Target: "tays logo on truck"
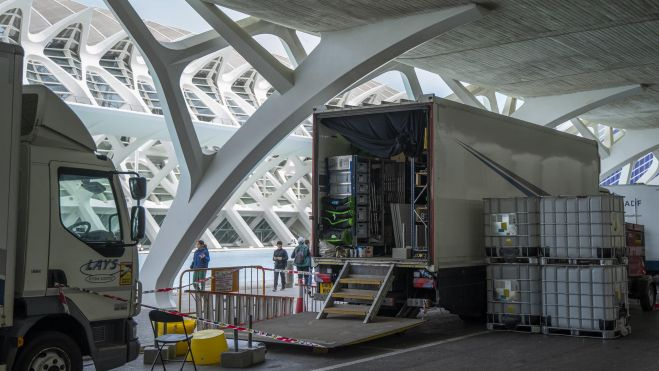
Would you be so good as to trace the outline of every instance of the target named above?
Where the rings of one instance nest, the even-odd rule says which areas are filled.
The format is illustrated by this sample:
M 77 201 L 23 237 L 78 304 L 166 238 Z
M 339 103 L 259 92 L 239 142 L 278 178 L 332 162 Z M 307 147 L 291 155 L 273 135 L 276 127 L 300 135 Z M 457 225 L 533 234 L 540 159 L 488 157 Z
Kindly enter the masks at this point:
M 80 266 L 80 272 L 86 276 L 85 281 L 92 283 L 107 283 L 116 279 L 119 272 L 119 259 L 99 259 L 97 260 L 92 260 Z

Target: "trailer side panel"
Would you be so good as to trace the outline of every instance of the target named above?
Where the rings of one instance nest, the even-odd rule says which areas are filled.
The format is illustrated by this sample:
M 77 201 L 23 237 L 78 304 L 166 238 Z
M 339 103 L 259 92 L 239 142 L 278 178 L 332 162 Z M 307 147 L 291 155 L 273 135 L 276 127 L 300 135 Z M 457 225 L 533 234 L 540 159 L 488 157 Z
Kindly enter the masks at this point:
M 435 104 L 434 121 L 433 159 L 434 236 L 435 268 L 479 265 L 484 263 L 482 199 L 489 197 L 504 197 L 558 195 L 579 195 L 598 194 L 599 160 L 596 143 L 546 128 L 441 99 Z

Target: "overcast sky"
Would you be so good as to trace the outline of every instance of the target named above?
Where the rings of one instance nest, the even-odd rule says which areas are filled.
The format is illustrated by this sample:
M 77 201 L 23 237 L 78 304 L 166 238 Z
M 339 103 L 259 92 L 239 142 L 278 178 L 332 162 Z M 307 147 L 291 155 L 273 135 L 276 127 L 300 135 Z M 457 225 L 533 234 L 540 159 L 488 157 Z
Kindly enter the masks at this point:
M 162 24 L 187 30 L 197 34 L 212 29 L 184 0 L 129 0 L 133 6 L 142 18 Z M 417 69 L 417 72 L 423 92 L 427 94 L 433 93 L 442 98 L 452 92 L 437 75 Z M 278 38 L 270 35 L 261 35 L 254 38 L 272 53 L 287 56 Z M 399 73 L 391 72 L 374 79 L 378 81 L 401 91 L 405 89 Z M 318 37 L 298 32 L 299 37 L 308 53 L 320 42 Z M 107 8 L 103 0 L 74 0 L 89 6 Z M 226 8 L 222 8 L 232 19 L 236 20 L 246 17 L 247 15 Z

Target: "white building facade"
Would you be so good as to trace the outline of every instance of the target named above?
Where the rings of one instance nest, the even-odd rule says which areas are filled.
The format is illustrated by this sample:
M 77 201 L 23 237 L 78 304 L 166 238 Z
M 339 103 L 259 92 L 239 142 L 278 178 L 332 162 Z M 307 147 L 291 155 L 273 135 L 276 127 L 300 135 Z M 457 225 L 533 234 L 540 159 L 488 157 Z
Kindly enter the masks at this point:
M 135 170 L 148 179 L 148 195 L 146 206 L 149 212 L 147 234 L 149 241 L 154 239 L 177 191 L 180 173 L 173 147 L 165 132 L 162 106 L 148 67 L 131 39 L 109 11 L 85 6 L 69 0 L 6 0 L 0 3 L 0 41 L 23 45 L 24 51 L 24 83 L 46 85 L 72 107 L 85 123 L 95 139 L 99 152 L 111 158 L 116 166 L 124 170 Z M 202 237 L 213 247 L 231 246 L 258 247 L 273 245 L 278 239 L 290 244 L 299 236 L 310 235 L 311 170 L 310 166 L 311 140 L 311 122 L 307 118 L 290 136 L 291 150 L 276 151 L 259 165 L 234 195 L 231 202 L 221 210 Z M 182 75 L 180 85 L 202 146 L 210 153 L 227 140 L 268 98 L 275 89 L 232 48 L 228 47 L 189 63 Z M 406 94 L 374 81 L 368 81 L 334 99 L 331 103 L 338 105 L 378 104 L 384 101 L 395 102 L 407 98 Z M 150 32 L 162 43 L 174 42 L 193 35 L 187 31 L 147 21 Z M 291 65 L 288 57 L 276 56 L 281 63 Z

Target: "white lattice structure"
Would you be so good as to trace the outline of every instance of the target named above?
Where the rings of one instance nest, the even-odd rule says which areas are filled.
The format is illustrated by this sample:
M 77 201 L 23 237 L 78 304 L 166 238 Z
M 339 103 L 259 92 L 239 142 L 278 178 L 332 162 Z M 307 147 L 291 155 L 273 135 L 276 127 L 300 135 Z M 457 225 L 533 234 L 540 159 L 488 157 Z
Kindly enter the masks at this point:
M 155 135 L 159 129 L 145 129 L 161 125 L 164 129 L 163 109 L 148 67 L 134 43 L 109 11 L 87 7 L 69 0 L 4 0 L 0 5 L 0 39 L 5 42 L 20 43 L 25 50 L 25 83 L 46 85 L 72 106 L 90 128 L 100 152 L 109 156 L 123 170 L 135 170 L 149 179 L 146 205 L 150 214 L 147 235 L 153 241 L 178 189 L 180 176 L 179 164 L 172 143 L 164 136 Z M 212 222 L 203 237 L 214 247 L 239 245 L 259 247 L 280 240 L 291 243 L 297 235 L 309 235 L 310 189 L 310 120 L 305 120 L 292 134 L 298 145 L 291 150 L 272 153 L 240 187 L 231 203 L 227 204 Z M 214 151 L 257 110 L 275 90 L 230 46 L 189 62 L 181 76 L 180 85 L 192 120 L 204 130 L 198 133 L 200 142 L 206 151 Z M 345 103 L 355 104 L 398 100 L 406 95 L 371 80 L 342 96 L 351 96 Z M 147 21 L 146 25 L 160 43 L 171 43 L 193 36 L 187 31 Z M 289 58 L 277 56 L 279 62 L 290 66 Z M 128 118 L 133 124 L 120 126 Z
M 471 80 L 472 74 L 456 73 L 464 64 L 485 69 L 483 60 L 501 57 L 490 53 L 476 60 L 467 56 L 432 65 L 421 61 L 449 56 L 446 40 L 460 44 L 479 41 L 481 37 L 453 37 L 433 45 L 443 35 L 495 19 L 502 26 L 518 25 L 501 20 L 501 14 L 477 5 L 441 6 L 422 12 L 413 11 L 351 21 L 352 17 L 337 18 L 321 28 L 301 23 L 321 37 L 318 45 L 308 56 L 294 29 L 280 26 L 305 20 L 277 19 L 278 9 L 271 9 L 269 1 L 187 0 L 189 4 L 213 29 L 197 35 L 143 20 L 127 0 L 104 0 L 111 12 L 87 8 L 68 0 L 8 0 L 0 3 L 0 37 L 7 42 L 20 42 L 26 50 L 26 81 L 45 84 L 64 98 L 84 121 L 101 149 L 111 155 L 118 167 L 137 170 L 150 178 L 148 207 L 152 215 L 147 235 L 155 242 L 141 273 L 147 287 L 168 287 L 188 253 L 190 244 L 201 235 L 218 247 L 217 234 L 223 242 L 259 246 L 275 237 L 285 241 L 308 231 L 310 127 L 308 114 L 318 105 L 358 105 L 419 98 L 423 93 L 415 67 L 438 70 L 446 86 L 454 93 L 449 99 L 598 141 L 604 183 L 658 181 L 659 165 L 653 151 L 659 150 L 657 127 L 619 130 L 615 120 L 591 112 L 616 102 L 623 108 L 632 99 L 648 99 L 648 89 L 632 78 L 609 85 L 589 84 L 572 88 L 587 80 L 558 81 L 570 89 L 545 89 L 547 82 L 517 91 L 493 82 L 468 85 L 455 78 Z M 287 57 L 273 55 L 252 37 L 261 34 L 275 35 L 282 41 Z M 262 19 L 248 18 L 235 22 L 214 4 L 228 5 L 247 12 L 261 8 Z M 398 92 L 371 80 L 392 70 L 401 74 L 405 92 Z M 365 2 L 352 4 L 364 16 L 378 8 L 383 13 L 396 12 L 388 0 L 378 4 Z M 296 13 L 304 0 L 291 0 L 279 6 Z M 428 8 L 426 1 L 410 1 L 404 6 Z M 328 20 L 313 12 L 306 17 L 320 24 Z M 479 77 L 496 76 L 496 70 L 482 71 Z M 156 294 L 156 301 L 165 306 L 169 299 Z M 499 88 L 514 96 L 501 96 Z M 157 227 L 166 212 L 161 231 Z M 340 14 L 342 9 L 325 9 Z M 528 47 L 540 53 L 548 50 Z M 421 53 L 422 59 L 409 57 Z M 515 73 L 529 73 L 524 68 Z

